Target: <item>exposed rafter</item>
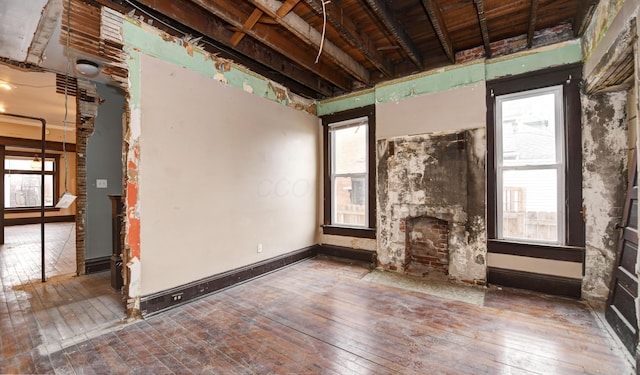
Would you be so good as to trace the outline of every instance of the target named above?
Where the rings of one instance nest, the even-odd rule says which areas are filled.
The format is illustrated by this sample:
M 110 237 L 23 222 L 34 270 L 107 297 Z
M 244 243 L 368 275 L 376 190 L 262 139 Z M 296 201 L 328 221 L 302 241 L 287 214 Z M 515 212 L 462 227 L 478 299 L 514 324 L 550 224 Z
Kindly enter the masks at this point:
M 367 3 L 378 16 L 385 26 L 391 33 L 416 66 L 420 69 L 423 69 L 423 63 L 421 54 L 410 38 L 408 36 L 401 25 L 397 22 L 397 18 L 393 15 L 386 2 L 382 0 L 366 0 Z
M 455 55 L 450 37 L 445 25 L 443 17 L 441 12 L 435 0 L 422 0 L 422 3 L 431 21 L 433 27 L 448 58 L 449 58 L 450 62 L 455 63 Z
M 323 42 L 323 36 L 315 29 L 295 13 L 291 12 L 282 17 L 277 16 L 277 12 L 285 5 L 277 0 L 251 0 L 249 1 L 258 7 L 267 14 L 275 18 L 277 22 L 299 38 L 307 44 L 317 48 L 323 43 L 323 54 L 329 59 L 360 81 L 366 84 L 370 84 L 370 75 L 367 69 L 360 64 L 330 41 L 325 38 Z
M 359 32 L 355 22 L 341 9 L 339 5 L 335 3 L 331 3 L 325 7 L 327 15 L 327 19 L 350 43 L 361 51 L 373 65 L 388 77 L 393 76 L 393 68 L 389 60 L 379 52 L 371 39 L 366 34 Z M 322 14 L 322 0 L 305 0 L 306 3 L 315 10 L 318 14 Z
M 181 23 L 190 28 L 210 38 L 231 46 L 230 41 L 233 33 L 225 28 L 223 22 L 214 19 L 203 12 L 201 8 L 191 3 L 179 3 L 169 0 L 138 0 L 138 2 Z M 236 46 L 235 50 L 275 71 L 278 71 L 287 76 L 292 80 L 322 95 L 331 95 L 332 89 L 307 72 L 301 69 L 282 54 L 276 53 L 261 44 L 246 40 Z M 342 81 L 347 85 L 346 76 Z
M 484 5 L 484 0 L 474 0 L 477 12 L 482 35 L 483 43 L 485 51 L 485 57 L 490 59 L 491 55 L 491 50 L 489 34 L 488 29 L 485 12 Z
M 255 9 L 252 13 L 247 19 L 242 26 L 246 29 L 252 29 L 264 14 L 261 10 Z M 241 31 L 236 31 L 230 40 L 231 45 L 235 47 L 242 40 L 246 34 Z
M 287 15 L 301 0 L 285 0 L 282 5 L 275 14 L 279 17 L 283 17 Z
M 539 0 L 531 0 L 530 14 L 529 21 L 529 25 L 527 37 L 527 48 L 532 48 L 533 38 L 537 21 L 537 16 L 538 10 Z
M 278 33 L 274 33 L 272 28 L 258 23 L 250 30 L 243 27 L 244 20 L 246 17 L 238 7 L 230 0 L 216 0 L 215 2 L 206 0 L 192 0 L 197 4 L 207 11 L 213 14 L 274 50 L 285 56 L 311 72 L 315 73 L 344 90 L 350 90 L 352 86 L 352 81 L 349 77 L 342 73 L 325 64 L 313 64 L 313 58 L 307 52 L 300 48 L 300 44 Z
M 583 35 L 584 32 L 598 3 L 598 0 L 584 0 L 579 2 L 578 8 L 574 20 L 573 27 L 575 37 Z

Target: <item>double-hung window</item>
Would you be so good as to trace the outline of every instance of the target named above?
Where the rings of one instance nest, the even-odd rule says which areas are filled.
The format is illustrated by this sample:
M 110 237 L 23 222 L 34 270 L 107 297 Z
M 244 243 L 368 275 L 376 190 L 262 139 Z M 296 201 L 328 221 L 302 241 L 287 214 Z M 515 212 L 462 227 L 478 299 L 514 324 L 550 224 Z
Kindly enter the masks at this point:
M 488 164 L 487 175 L 487 214 L 488 252 L 569 261 L 582 261 L 584 241 L 584 223 L 582 215 L 582 185 L 580 84 L 581 70 L 580 63 L 494 80 L 487 83 Z
M 324 134 L 325 192 L 325 208 L 324 233 L 374 238 L 375 234 L 375 175 L 374 171 L 375 157 L 374 153 L 375 125 L 373 114 L 373 106 L 361 109 L 353 110 L 323 117 Z
M 497 96 L 495 108 L 496 112 L 496 133 L 497 221 L 498 239 L 564 245 L 565 175 L 563 103 L 562 86 L 544 88 Z

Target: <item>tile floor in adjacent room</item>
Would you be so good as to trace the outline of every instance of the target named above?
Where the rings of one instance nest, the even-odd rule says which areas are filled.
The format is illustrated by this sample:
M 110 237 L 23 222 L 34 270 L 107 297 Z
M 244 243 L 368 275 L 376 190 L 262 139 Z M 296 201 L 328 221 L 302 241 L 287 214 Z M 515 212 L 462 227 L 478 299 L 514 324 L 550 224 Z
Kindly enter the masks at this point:
M 39 268 L 28 260 L 29 244 L 9 235 L 0 252 L 2 291 L 0 298 L 0 373 L 104 374 L 109 373 L 172 374 L 202 373 L 215 374 L 615 374 L 633 374 L 633 367 L 620 344 L 612 338 L 590 306 L 584 302 L 519 291 L 494 288 L 463 291 L 444 292 L 391 280 L 385 275 L 373 275 L 367 265 L 323 257 L 307 260 L 237 286 L 132 323 L 120 322 L 125 310 L 119 303 L 119 295 L 109 287 L 109 272 L 86 276 L 53 275 L 44 284 L 39 282 Z M 64 229 L 49 228 L 59 232 L 59 243 L 64 244 Z

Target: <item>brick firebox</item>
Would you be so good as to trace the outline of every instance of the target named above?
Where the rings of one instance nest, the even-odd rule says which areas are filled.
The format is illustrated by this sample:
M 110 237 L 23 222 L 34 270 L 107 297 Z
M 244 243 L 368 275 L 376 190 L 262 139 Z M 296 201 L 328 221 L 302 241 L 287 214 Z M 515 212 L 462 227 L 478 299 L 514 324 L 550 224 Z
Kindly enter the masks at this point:
M 449 230 L 447 221 L 428 216 L 424 216 L 405 221 L 406 247 L 406 264 L 405 269 L 407 273 L 419 275 L 426 275 L 433 272 L 441 273 L 447 276 L 449 261 L 448 238 Z

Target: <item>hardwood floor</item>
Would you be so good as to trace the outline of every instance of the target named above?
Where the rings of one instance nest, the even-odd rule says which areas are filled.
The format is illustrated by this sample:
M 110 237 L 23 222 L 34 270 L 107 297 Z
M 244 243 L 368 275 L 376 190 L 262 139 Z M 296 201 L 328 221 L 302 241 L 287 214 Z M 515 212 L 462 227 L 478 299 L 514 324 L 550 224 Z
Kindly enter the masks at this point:
M 488 289 L 481 304 L 464 302 L 368 281 L 364 277 L 370 270 L 361 264 L 353 264 L 329 258 L 314 258 L 243 284 L 124 326 L 109 329 L 100 335 L 88 335 L 87 339 L 44 350 L 36 326 L 27 312 L 14 318 L 14 309 L 21 309 L 20 298 L 2 301 L 0 373 L 156 373 L 263 374 L 627 374 L 633 374 L 633 368 L 622 353 L 622 349 L 601 326 L 588 305 L 579 301 L 509 290 Z M 4 318 L 8 308 L 11 319 Z

